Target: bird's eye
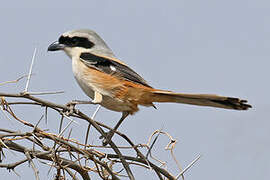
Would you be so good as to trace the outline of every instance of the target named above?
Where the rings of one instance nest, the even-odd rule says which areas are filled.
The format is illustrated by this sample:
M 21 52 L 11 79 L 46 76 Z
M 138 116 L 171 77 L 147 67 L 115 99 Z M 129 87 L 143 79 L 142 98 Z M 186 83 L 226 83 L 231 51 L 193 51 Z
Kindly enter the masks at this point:
M 62 36 L 58 39 L 58 42 L 61 44 L 66 44 L 66 37 Z
M 79 39 L 76 37 L 71 37 L 73 38 L 62 36 L 61 36 L 58 41 L 59 41 L 60 44 L 64 44 L 68 46 L 73 47 L 79 44 Z
M 75 46 L 79 43 L 79 39 L 75 37 L 71 38 L 70 41 L 71 45 Z

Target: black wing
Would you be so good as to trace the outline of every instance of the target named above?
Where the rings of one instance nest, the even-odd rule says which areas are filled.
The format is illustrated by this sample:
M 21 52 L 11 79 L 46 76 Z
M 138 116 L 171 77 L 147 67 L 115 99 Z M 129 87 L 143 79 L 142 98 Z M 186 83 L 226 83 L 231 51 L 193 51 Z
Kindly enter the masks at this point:
M 145 86 L 150 87 L 144 79 L 134 71 L 130 68 L 127 66 L 110 59 L 108 56 L 108 58 L 95 55 L 96 54 L 88 53 L 82 53 L 80 56 L 80 58 L 84 64 L 85 64 L 90 67 L 94 68 L 105 73 L 112 75 L 119 76 L 125 79 L 136 83 L 141 84 Z

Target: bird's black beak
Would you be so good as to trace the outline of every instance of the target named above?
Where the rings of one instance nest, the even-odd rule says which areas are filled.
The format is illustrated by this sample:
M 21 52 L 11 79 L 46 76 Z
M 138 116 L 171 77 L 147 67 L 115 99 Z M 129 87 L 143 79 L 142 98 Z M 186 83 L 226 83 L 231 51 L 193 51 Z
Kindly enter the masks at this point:
M 56 41 L 56 42 L 53 43 L 48 47 L 48 51 L 54 51 L 63 50 L 66 46 L 64 44 L 60 44 L 60 43 Z

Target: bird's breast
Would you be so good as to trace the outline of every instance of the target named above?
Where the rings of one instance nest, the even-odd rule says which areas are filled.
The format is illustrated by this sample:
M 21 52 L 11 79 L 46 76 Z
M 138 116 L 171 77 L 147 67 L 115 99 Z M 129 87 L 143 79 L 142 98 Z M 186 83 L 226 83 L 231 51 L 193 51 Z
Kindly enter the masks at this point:
M 91 74 L 86 75 L 85 70 L 86 72 L 88 68 L 86 67 L 85 66 L 81 61 L 76 59 L 72 59 L 72 70 L 75 78 L 77 82 L 81 88 L 86 94 L 88 96 L 93 99 L 94 95 L 94 88 L 92 84 L 92 79 Z

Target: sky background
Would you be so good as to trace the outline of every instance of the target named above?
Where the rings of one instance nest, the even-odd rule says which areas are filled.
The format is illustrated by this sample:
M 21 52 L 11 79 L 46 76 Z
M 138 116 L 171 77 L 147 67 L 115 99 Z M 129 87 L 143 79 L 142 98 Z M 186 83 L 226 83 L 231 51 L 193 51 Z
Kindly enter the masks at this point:
M 199 180 L 203 179 L 212 180 L 252 180 L 256 179 L 265 180 L 270 179 L 270 111 L 270 87 L 269 83 L 270 53 L 270 0 L 228 0 L 224 1 L 206 0 L 181 0 L 159 1 L 155 0 L 141 1 L 127 1 L 123 0 L 107 1 L 96 0 L 90 1 L 50 1 L 29 1 L 2 2 L 0 9 L 1 35 L 0 52 L 0 82 L 15 79 L 22 75 L 27 74 L 34 48 L 38 48 L 33 77 L 30 86 L 30 91 L 43 91 L 64 90 L 65 94 L 41 97 L 59 103 L 65 103 L 74 99 L 88 99 L 74 80 L 71 68 L 71 61 L 63 52 L 51 53 L 46 52 L 48 45 L 57 40 L 60 34 L 69 30 L 84 28 L 95 30 L 106 42 L 118 58 L 122 60 L 128 64 L 148 81 L 154 87 L 178 92 L 197 93 L 211 93 L 248 99 L 254 108 L 245 112 L 177 104 L 157 104 L 158 109 L 141 107 L 141 111 L 125 120 L 119 130 L 125 133 L 136 143 L 145 143 L 153 131 L 162 128 L 178 140 L 175 152 L 177 158 L 183 167 L 187 166 L 199 153 L 202 157 L 186 174 L 186 179 Z M 176 166 L 164 148 L 167 142 L 166 137 L 161 137 L 153 152 L 168 163 L 169 169 L 174 175 L 178 174 Z M 14 109 L 20 117 L 33 123 L 37 122 L 43 111 L 40 107 L 35 109 L 28 106 L 21 106 Z M 103 109 L 97 115 L 96 120 L 112 126 L 116 123 L 121 114 Z M 49 128 L 51 132 L 58 132 L 59 117 L 54 111 L 49 111 L 49 121 L 47 125 L 43 122 L 40 127 Z M 0 92 L 19 92 L 24 89 L 25 80 L 18 83 L 0 86 Z M 32 169 L 26 164 L 16 169 L 23 180 L 34 179 Z M 20 129 L 16 122 L 11 123 L 0 113 L 1 128 Z M 135 174 L 136 179 L 156 179 L 152 172 L 147 172 L 136 169 Z M 86 124 L 80 121 L 80 125 L 73 125 L 73 137 L 83 139 L 82 131 Z M 0 169 L 0 178 L 19 179 L 15 174 L 4 169 Z M 40 164 L 41 179 L 50 179 L 54 173 L 47 174 L 48 169 Z M 84 112 L 91 115 L 96 106 L 78 106 Z M 99 140 L 91 139 L 98 144 Z

